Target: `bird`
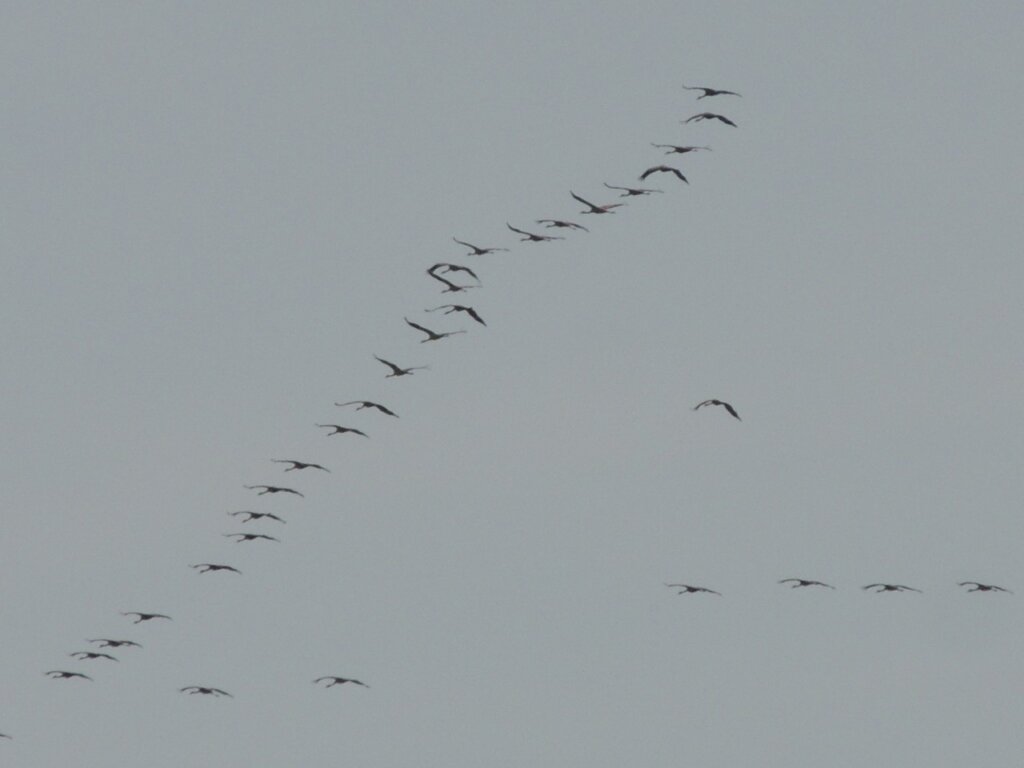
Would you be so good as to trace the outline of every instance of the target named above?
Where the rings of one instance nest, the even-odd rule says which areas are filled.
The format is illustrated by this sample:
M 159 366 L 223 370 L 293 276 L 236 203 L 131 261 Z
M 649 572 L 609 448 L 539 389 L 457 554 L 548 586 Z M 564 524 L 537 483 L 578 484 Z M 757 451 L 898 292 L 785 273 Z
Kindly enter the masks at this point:
M 431 312 L 442 310 L 446 310 L 443 314 L 450 314 L 454 312 L 463 312 L 467 314 L 473 319 L 480 324 L 486 326 L 486 323 L 473 307 L 454 304 L 449 304 L 429 309 L 424 311 Z
M 246 511 L 227 512 L 228 516 L 248 515 L 245 519 L 240 522 L 245 523 L 255 520 L 266 518 L 273 519 L 283 524 L 287 522 L 273 513 L 265 513 L 250 511 L 246 510 Z
M 640 180 L 644 180 L 649 176 L 655 173 L 663 172 L 664 173 L 672 173 L 685 183 L 689 184 L 688 180 L 678 169 L 664 165 L 656 165 L 658 166 L 653 166 L 644 171 L 639 177 Z
M 695 121 L 701 121 L 714 119 L 733 127 L 737 127 L 736 123 L 731 120 L 730 119 L 716 113 L 704 112 L 692 116 L 684 121 L 680 121 L 685 124 Z
M 548 228 L 565 228 L 585 231 L 589 232 L 588 228 L 573 222 L 563 220 L 549 219 L 542 219 L 540 220 L 536 220 L 536 223 L 546 224 Z
M 326 676 L 315 679 L 312 683 L 316 684 L 325 680 L 329 681 L 323 688 L 328 688 L 336 685 L 340 685 L 346 683 L 351 683 L 369 688 L 369 686 L 359 680 L 334 676 Z
M 398 418 L 398 415 L 387 407 L 371 401 L 358 400 L 341 403 L 335 402 L 334 405 L 340 407 L 358 404 L 358 408 L 355 410 L 360 410 L 368 408 L 373 408 L 384 414 Z
M 581 203 L 588 206 L 589 210 L 582 211 L 581 214 L 602 214 L 615 213 L 612 209 L 624 206 L 624 203 L 616 203 L 604 205 L 596 205 L 580 197 L 570 190 L 571 197 Z
M 464 266 L 448 263 L 441 262 L 435 264 L 427 270 L 427 274 L 435 275 L 439 270 L 444 273 L 464 272 L 470 275 L 480 284 L 483 284 L 478 276 L 471 268 Z
M 334 431 L 326 434 L 327 437 L 341 434 L 350 433 L 360 435 L 364 437 L 369 437 L 366 433 L 358 429 L 334 424 L 316 424 L 316 427 L 333 429 Z
M 677 594 L 698 593 L 708 593 L 721 596 L 721 593 L 710 589 L 698 586 L 693 586 L 685 584 L 670 584 L 666 583 L 665 586 L 672 588 L 679 588 L 682 590 Z
M 903 585 L 878 583 L 864 586 L 862 589 L 867 590 L 878 587 L 876 593 L 889 592 L 897 592 L 908 591 L 921 592 L 921 590 Z
M 286 472 L 311 468 L 318 469 L 326 472 L 330 472 L 330 470 L 320 464 L 304 462 L 295 460 L 282 460 L 272 459 L 272 463 L 285 463 L 293 465 L 283 470 Z
M 52 679 L 65 679 L 80 678 L 91 681 L 92 678 L 82 673 L 59 670 L 52 670 L 44 673 Z
M 219 571 L 227 571 L 234 572 L 241 575 L 241 571 L 229 565 L 207 563 L 190 565 L 189 567 L 196 569 L 201 573 L 205 573 Z
M 653 189 L 617 186 L 604 183 L 604 186 L 610 189 L 619 190 L 623 192 L 619 197 L 642 196 L 657 193 L 661 193 L 664 191 Z
M 811 586 L 820 586 L 835 590 L 834 586 L 819 581 L 794 578 L 779 580 L 778 584 L 782 584 L 790 582 L 794 582 L 792 588 L 806 587 Z
M 664 148 L 668 150 L 665 154 L 684 154 L 700 150 L 711 151 L 711 148 L 707 146 L 685 146 L 669 144 L 659 144 L 651 143 L 652 146 L 656 148 Z
M 244 541 L 253 541 L 259 539 L 277 542 L 281 541 L 280 540 L 272 536 L 254 533 L 232 533 L 228 534 L 221 534 L 225 537 L 233 538 L 234 537 L 238 537 L 235 542 L 240 543 Z
M 290 488 L 284 487 L 265 485 L 245 485 L 244 488 L 249 489 L 263 489 L 257 495 L 261 495 L 283 493 L 288 493 L 303 497 L 305 496 L 296 490 Z
M 723 90 L 706 87 L 690 87 L 683 85 L 683 89 L 690 90 L 699 90 L 703 91 L 702 95 L 698 96 L 696 100 L 721 95 L 730 95 L 741 96 L 741 94 L 727 90 Z
M 121 612 L 121 615 L 127 616 L 131 616 L 133 615 L 137 617 L 134 623 L 138 624 L 139 623 L 159 618 L 170 620 L 172 620 L 172 617 L 163 614 L 153 613 L 147 613 L 132 611 L 130 612 Z
M 429 366 L 418 366 L 406 368 L 402 368 L 384 359 L 374 356 L 377 360 L 391 369 L 393 373 L 385 375 L 385 378 L 398 377 L 408 375 L 412 375 L 413 371 L 425 369 L 429 369 Z
M 87 651 L 80 651 L 69 654 L 69 656 L 80 660 L 105 659 L 114 661 L 118 661 L 118 659 L 111 655 L 106 653 Z
M 461 292 L 480 286 L 474 285 L 469 285 L 467 286 L 456 284 L 442 277 L 435 272 L 431 271 L 432 268 L 427 270 L 427 275 L 447 286 L 443 289 L 442 293 L 453 292 Z
M 967 581 L 958 583 L 959 586 L 972 586 L 973 588 L 966 590 L 969 592 L 988 592 L 993 591 L 1004 592 L 1012 594 L 1012 591 L 1006 589 L 995 585 L 982 584 L 977 582 Z
M 422 339 L 420 343 L 439 340 L 449 336 L 467 332 L 465 330 L 461 330 L 450 332 L 435 332 L 423 326 L 413 322 L 406 318 L 404 318 L 406 324 L 428 335 L 426 339 Z
M 693 408 L 694 412 L 702 407 L 711 405 L 724 407 L 732 416 L 738 420 L 742 420 L 733 406 L 726 402 L 715 399 L 710 399 L 702 402 Z
M 194 685 L 184 687 L 178 690 L 192 694 L 199 694 L 215 696 L 222 696 L 233 697 L 231 694 L 221 689 L 211 687 Z
M 138 643 L 133 641 L 127 640 L 101 639 L 88 639 L 87 642 L 99 644 L 99 647 L 108 647 L 112 648 L 125 647 L 143 647 Z
M 457 239 L 453 237 L 452 239 L 457 243 L 471 249 L 471 251 L 468 255 L 479 256 L 501 251 L 507 252 L 509 249 L 505 248 L 489 247 L 480 247 Z
M 565 239 L 564 237 L 558 236 L 551 236 L 531 233 L 514 227 L 507 222 L 506 225 L 512 231 L 525 236 L 520 240 L 523 242 L 542 242 Z

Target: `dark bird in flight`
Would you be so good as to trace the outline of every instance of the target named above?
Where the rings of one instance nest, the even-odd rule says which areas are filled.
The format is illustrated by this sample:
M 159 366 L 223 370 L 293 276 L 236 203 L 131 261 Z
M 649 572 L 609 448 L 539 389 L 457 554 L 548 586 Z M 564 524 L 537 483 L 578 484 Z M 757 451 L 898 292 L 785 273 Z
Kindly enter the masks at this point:
M 406 368 L 402 368 L 384 359 L 374 356 L 377 360 L 391 369 L 392 373 L 385 376 L 386 378 L 403 376 L 408 375 L 412 375 L 413 371 L 425 369 L 429 369 L 429 366 L 418 366 Z
M 245 519 L 240 522 L 245 523 L 255 520 L 266 518 L 272 519 L 284 524 L 287 521 L 272 513 L 265 513 L 250 511 L 244 511 L 227 512 L 229 516 L 248 515 Z
M 521 241 L 538 242 L 543 242 L 564 239 L 564 237 L 558 236 L 549 236 L 541 234 L 536 234 L 525 231 L 512 226 L 511 224 L 507 223 L 507 227 L 512 231 L 522 235 Z
M 137 612 L 133 611 L 131 612 L 121 612 L 121 615 L 130 616 L 135 616 L 137 617 L 134 623 L 138 624 L 139 623 L 159 618 L 170 620 L 172 620 L 171 617 L 163 614 Z
M 721 593 L 710 589 L 698 586 L 694 586 L 685 584 L 666 584 L 667 587 L 680 589 L 679 595 L 690 593 L 708 593 L 721 596 Z
M 819 586 L 831 589 L 835 589 L 835 587 L 831 585 L 818 581 L 812 580 L 793 578 L 789 578 L 778 581 L 781 585 L 792 581 L 792 588 L 796 588 L 812 586 Z
M 711 151 L 711 148 L 706 146 L 686 146 L 667 144 L 658 144 L 652 143 L 651 145 L 656 148 L 664 148 L 668 150 L 665 154 L 684 154 L 700 150 Z
M 386 407 L 377 403 L 369 401 L 351 401 L 343 403 L 335 403 L 335 406 L 342 407 L 353 405 L 358 405 L 357 411 L 368 408 L 373 408 L 384 414 L 398 418 L 398 415 Z
M 244 488 L 249 489 L 263 489 L 257 494 L 259 495 L 283 493 L 288 493 L 303 497 L 303 494 L 291 488 L 267 485 L 245 485 Z
M 690 87 L 683 85 L 683 89 L 690 90 L 699 90 L 703 91 L 702 95 L 698 96 L 696 100 L 700 100 L 704 98 L 722 95 L 730 95 L 741 96 L 741 94 L 727 90 L 723 90 L 706 87 Z
M 195 686 L 188 686 L 178 689 L 182 692 L 186 692 L 190 694 L 199 694 L 215 696 L 222 696 L 233 697 L 230 693 L 218 688 L 193 685 Z
M 421 343 L 443 339 L 449 336 L 467 332 L 464 330 L 460 330 L 452 332 L 435 332 L 423 326 L 413 322 L 406 318 L 404 318 L 406 324 L 426 334 L 427 338 L 421 340 Z
M 359 680 L 334 676 L 324 676 L 313 681 L 314 684 L 324 681 L 329 681 L 323 688 L 328 688 L 336 685 L 340 685 L 346 683 L 351 683 L 369 688 L 369 686 Z
M 205 573 L 219 571 L 227 571 L 234 572 L 241 575 L 241 571 L 229 565 L 206 563 L 190 565 L 189 567 L 196 569 L 201 573 Z
M 446 286 L 441 293 L 452 292 L 460 292 L 468 290 L 479 286 L 475 285 L 462 285 L 456 284 L 434 272 L 432 268 L 427 270 L 427 275 Z
M 642 196 L 657 193 L 662 193 L 662 190 L 651 189 L 647 188 L 641 188 L 617 186 L 604 183 L 605 186 L 610 189 L 619 190 L 623 192 L 619 197 Z
M 589 230 L 585 227 L 576 223 L 564 220 L 546 219 L 542 219 L 540 220 L 536 220 L 536 223 L 546 224 L 547 228 L 565 228 L 585 231 L 589 232 Z
M 444 314 L 450 314 L 454 312 L 463 312 L 467 314 L 477 322 L 482 325 L 486 326 L 486 322 L 481 317 L 472 307 L 454 304 L 448 304 L 430 309 L 424 311 L 431 312 L 441 310 L 445 310 Z
M 235 540 L 238 543 L 257 540 L 265 540 L 279 542 L 280 540 L 272 536 L 254 533 L 232 533 L 222 535 L 229 538 L 239 537 Z
M 725 408 L 729 414 L 738 420 L 742 420 L 733 407 L 728 403 L 715 399 L 709 399 L 700 403 L 693 408 L 695 411 L 705 406 L 721 406 Z
M 327 433 L 327 437 L 341 434 L 350 433 L 360 435 L 364 437 L 369 437 L 366 433 L 358 429 L 334 424 L 316 424 L 317 427 L 324 428 L 333 429 L 334 431 Z
M 482 282 L 476 273 L 470 268 L 465 266 L 442 262 L 435 264 L 427 270 L 428 274 L 436 274 L 437 272 L 446 273 L 451 273 L 464 272 L 474 278 L 480 285 Z
M 81 678 L 87 680 L 92 680 L 92 678 L 82 673 L 57 670 L 52 670 L 44 673 L 52 679 L 64 679 Z
M 106 653 L 87 651 L 80 651 L 69 654 L 70 657 L 82 660 L 105 659 L 113 661 L 118 661 L 118 659 L 111 655 Z
M 1012 591 L 1006 589 L 995 585 L 982 584 L 977 582 L 967 581 L 958 583 L 959 586 L 969 586 L 968 592 L 988 592 L 993 591 L 1004 592 L 1012 594 Z
M 692 116 L 684 121 L 680 121 L 685 124 L 695 121 L 701 121 L 714 119 L 733 127 L 737 127 L 735 122 L 721 115 L 715 113 L 703 112 Z
M 688 180 L 678 169 L 664 165 L 658 165 L 649 168 L 642 173 L 639 177 L 640 180 L 644 180 L 649 176 L 655 173 L 672 173 L 685 183 L 689 184 Z
M 614 213 L 614 208 L 621 207 L 625 205 L 624 203 L 615 203 L 603 205 L 596 205 L 584 199 L 577 195 L 572 191 L 570 191 L 571 197 L 581 203 L 589 207 L 589 209 L 581 212 L 581 214 L 603 214 Z
M 877 587 L 876 593 L 889 592 L 897 592 L 908 591 L 921 592 L 921 590 L 903 585 L 891 584 L 880 584 L 872 584 L 862 587 L 862 589 L 867 590 Z
M 127 640 L 101 639 L 89 639 L 87 642 L 99 644 L 99 647 L 108 647 L 112 648 L 127 647 L 143 647 L 138 643 L 133 641 Z
M 507 252 L 509 249 L 505 248 L 487 247 L 479 247 L 453 237 L 453 240 L 457 243 L 471 249 L 471 252 L 466 255 L 478 256 L 501 251 Z
M 323 466 L 315 463 L 311 463 L 294 460 L 278 460 L 270 460 L 274 463 L 285 463 L 293 465 L 283 470 L 286 472 L 311 468 L 318 469 L 326 472 L 330 472 L 330 470 Z

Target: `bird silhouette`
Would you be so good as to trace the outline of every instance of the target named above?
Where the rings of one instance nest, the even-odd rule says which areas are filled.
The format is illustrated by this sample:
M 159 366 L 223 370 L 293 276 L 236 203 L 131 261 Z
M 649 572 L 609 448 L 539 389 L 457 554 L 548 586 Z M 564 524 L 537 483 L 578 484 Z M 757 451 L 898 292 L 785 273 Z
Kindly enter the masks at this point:
M 196 694 L 208 695 L 216 697 L 226 696 L 227 697 L 233 697 L 231 694 L 221 689 L 211 687 L 194 685 L 184 687 L 178 690 L 191 694 L 189 695 Z
M 689 184 L 688 180 L 678 169 L 664 165 L 658 165 L 649 168 L 642 173 L 639 177 L 640 180 L 644 180 L 651 175 L 655 173 L 672 173 L 685 183 Z
M 449 336 L 467 332 L 465 330 L 461 330 L 450 332 L 435 332 L 423 326 L 413 322 L 404 317 L 406 324 L 426 334 L 428 338 L 422 339 L 420 343 L 424 343 L 443 339 Z
M 359 680 L 335 676 L 324 676 L 313 681 L 314 684 L 324 681 L 330 681 L 323 687 L 326 688 L 347 683 L 351 683 L 369 688 L 369 686 Z
M 427 273 L 435 276 L 439 272 L 446 274 L 453 273 L 464 272 L 474 278 L 478 284 L 482 284 L 482 282 L 477 274 L 470 268 L 465 266 L 442 262 L 438 262 L 431 266 L 427 271 Z
M 625 205 L 624 203 L 615 203 L 603 205 L 597 205 L 590 202 L 577 195 L 570 190 L 571 197 L 581 203 L 589 207 L 589 209 L 581 212 L 581 214 L 605 214 L 614 213 L 614 208 L 621 207 Z
M 398 415 L 388 408 L 375 402 L 362 400 L 363 401 L 351 401 L 343 403 L 334 402 L 334 406 L 343 407 L 351 405 L 358 405 L 357 410 L 372 408 L 377 410 L 382 413 L 393 417 L 398 418 Z
M 988 592 L 992 591 L 1005 592 L 1011 594 L 1013 592 L 1009 590 L 995 585 L 982 584 L 977 582 L 968 581 L 958 583 L 959 586 L 967 586 L 974 587 L 967 590 L 969 592 Z
M 728 90 L 723 90 L 706 87 L 691 87 L 683 85 L 683 89 L 690 90 L 698 90 L 703 91 L 702 95 L 698 96 L 696 100 L 700 100 L 704 98 L 722 95 L 730 95 L 741 96 L 741 94 Z
M 236 543 L 258 540 L 265 540 L 279 542 L 280 540 L 272 536 L 254 533 L 232 533 L 228 534 L 221 534 L 225 537 L 232 538 L 237 537 Z
M 229 565 L 206 563 L 198 564 L 191 565 L 188 567 L 198 570 L 200 574 L 219 571 L 227 571 L 236 573 L 241 575 L 241 571 Z
M 877 587 L 876 593 L 889 592 L 893 592 L 912 591 L 920 593 L 921 590 L 903 585 L 878 583 L 864 586 L 862 589 L 867 590 L 872 589 Z
M 716 113 L 704 112 L 692 116 L 681 122 L 685 124 L 696 121 L 699 122 L 707 120 L 717 120 L 725 124 L 733 127 L 737 127 L 736 123 L 726 117 Z
M 156 613 L 148 613 L 133 611 L 129 612 L 121 612 L 121 615 L 128 616 L 135 616 L 137 617 L 134 623 L 138 624 L 143 622 L 160 618 L 169 620 L 173 620 L 170 616 Z
M 479 256 L 501 251 L 507 252 L 509 249 L 505 248 L 487 247 L 480 247 L 457 239 L 453 237 L 453 240 L 457 243 L 471 249 L 471 251 L 467 255 Z
M 546 224 L 547 228 L 565 228 L 585 231 L 589 232 L 589 230 L 585 227 L 576 223 L 564 220 L 548 219 L 542 219 L 540 220 L 536 220 L 536 223 Z
M 87 642 L 98 644 L 101 647 L 117 648 L 122 647 L 142 647 L 139 643 L 128 640 L 102 639 L 88 639 Z
M 784 584 L 789 582 L 793 582 L 791 588 L 796 588 L 812 586 L 820 586 L 835 590 L 833 586 L 819 581 L 794 578 L 789 578 L 778 581 L 779 584 Z
M 286 472 L 311 468 L 321 470 L 326 472 L 330 472 L 330 470 L 320 464 L 304 462 L 295 460 L 282 460 L 272 459 L 272 463 L 285 463 L 293 465 L 283 470 Z
M 118 659 L 111 655 L 106 653 L 87 651 L 80 651 L 69 654 L 70 657 L 82 660 L 107 659 L 113 661 L 118 661 Z
M 303 494 L 291 488 L 267 485 L 245 485 L 244 488 L 256 490 L 257 489 L 263 489 L 257 495 L 261 495 L 283 493 L 288 493 L 305 498 Z
M 462 312 L 467 314 L 473 319 L 480 324 L 486 326 L 486 322 L 482 318 L 472 307 L 454 304 L 448 304 L 430 309 L 424 311 L 431 312 L 441 310 L 445 310 L 444 314 L 450 314 L 454 312 Z
M 551 236 L 531 233 L 521 229 L 514 227 L 510 224 L 506 223 L 507 227 L 512 231 L 522 235 L 521 242 L 543 242 L 566 239 L 564 237 L 558 236 Z
M 695 411 L 705 406 L 721 406 L 725 408 L 729 414 L 738 420 L 742 420 L 733 407 L 728 403 L 715 399 L 710 399 L 702 402 L 695 406 L 693 409 Z
M 275 514 L 271 513 L 249 511 L 245 510 L 246 511 L 236 511 L 226 513 L 230 516 L 247 515 L 245 519 L 240 522 L 245 523 L 255 520 L 259 520 L 265 518 L 272 519 L 283 524 L 287 522 Z
M 658 144 L 652 143 L 652 147 L 667 149 L 666 155 L 673 154 L 684 154 L 700 150 L 711 151 L 711 148 L 706 146 L 685 146 L 670 144 Z
M 79 678 L 92 681 L 92 678 L 82 673 L 59 670 L 51 670 L 44 673 L 52 679 L 66 679 Z
M 478 285 L 464 285 L 456 284 L 432 271 L 433 267 L 425 272 L 430 276 L 430 277 L 446 286 L 441 293 L 456 292 L 461 292 L 475 288 L 480 286 Z
M 374 356 L 377 360 L 391 369 L 393 373 L 385 375 L 385 378 L 397 377 L 409 375 L 412 375 L 413 371 L 427 369 L 429 369 L 429 366 L 418 366 L 406 368 L 402 368 L 384 359 Z
M 358 429 L 334 424 L 316 424 L 317 427 L 324 428 L 333 429 L 334 431 L 327 433 L 327 437 L 348 433 L 356 434 L 365 437 L 369 437 L 366 433 Z
M 644 188 L 628 187 L 612 185 L 604 183 L 604 186 L 610 189 L 622 191 L 624 193 L 620 195 L 620 197 L 643 196 L 655 193 L 663 193 L 663 190 Z
M 670 584 L 666 583 L 665 586 L 672 588 L 679 588 L 681 591 L 677 594 L 700 593 L 708 593 L 721 596 L 721 593 L 704 587 L 676 583 Z

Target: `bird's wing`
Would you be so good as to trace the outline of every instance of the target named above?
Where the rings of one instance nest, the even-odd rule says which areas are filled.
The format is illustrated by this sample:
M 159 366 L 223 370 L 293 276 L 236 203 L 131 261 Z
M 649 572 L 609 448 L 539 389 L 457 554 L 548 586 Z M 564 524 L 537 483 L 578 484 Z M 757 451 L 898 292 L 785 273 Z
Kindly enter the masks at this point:
M 529 236 L 530 233 L 514 227 L 511 224 L 507 223 L 507 227 L 512 231 L 520 234 Z
M 437 334 L 432 331 L 419 324 L 412 322 L 408 318 L 404 318 L 405 322 L 410 326 L 425 333 L 432 336 Z
M 394 373 L 400 373 L 402 369 L 390 362 L 376 356 L 374 356 L 378 361 L 382 363 L 391 368 Z
M 734 417 L 739 420 L 741 420 L 738 414 L 734 408 L 728 403 L 721 403 L 725 409 Z

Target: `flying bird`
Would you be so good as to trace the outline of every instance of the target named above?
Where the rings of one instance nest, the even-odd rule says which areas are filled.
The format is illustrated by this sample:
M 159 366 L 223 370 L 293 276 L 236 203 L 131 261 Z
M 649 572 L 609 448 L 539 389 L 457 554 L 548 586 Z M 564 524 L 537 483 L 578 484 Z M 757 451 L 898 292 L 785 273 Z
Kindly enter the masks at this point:
M 428 338 L 422 339 L 420 343 L 439 340 L 450 336 L 466 332 L 465 330 L 461 330 L 450 332 L 435 332 L 423 326 L 413 322 L 406 318 L 404 318 L 406 324 L 426 334 Z
M 474 278 L 478 284 L 483 284 L 478 276 L 471 268 L 464 266 L 448 263 L 441 262 L 435 264 L 427 270 L 428 274 L 435 276 L 438 271 L 445 273 L 449 273 L 464 272 Z
M 334 403 L 335 406 L 342 407 L 350 405 L 358 405 L 357 411 L 368 408 L 373 408 L 384 414 L 398 418 L 398 415 L 386 407 L 377 403 L 369 401 L 349 401 L 351 402 L 339 403 Z
M 427 270 L 427 275 L 446 286 L 441 293 L 454 292 L 460 292 L 479 287 L 478 285 L 462 285 L 456 284 L 442 277 L 435 272 L 431 271 L 432 268 Z
M 974 587 L 967 590 L 969 592 L 988 592 L 993 591 L 1004 592 L 1012 594 L 1012 591 L 1006 589 L 995 585 L 982 584 L 977 582 L 967 581 L 958 583 L 959 586 L 967 586 Z
M 721 95 L 730 95 L 741 96 L 741 94 L 728 90 L 723 90 L 706 87 L 690 87 L 683 85 L 683 89 L 690 90 L 698 90 L 703 91 L 702 95 L 698 96 L 696 100 Z
M 661 193 L 664 191 L 653 189 L 617 186 L 604 183 L 604 186 L 610 189 L 619 190 L 623 192 L 619 197 L 642 196 L 657 193 Z
M 711 151 L 711 148 L 706 146 L 685 146 L 669 144 L 658 144 L 652 143 L 651 145 L 656 148 L 664 148 L 668 150 L 665 154 L 684 154 L 700 150 Z
M 536 220 L 536 223 L 546 224 L 547 228 L 565 228 L 585 231 L 589 232 L 589 230 L 585 227 L 576 223 L 564 220 L 548 219 L 542 219 L 540 220 Z
M 125 647 L 143 647 L 138 643 L 133 641 L 127 640 L 101 639 L 89 639 L 87 642 L 99 644 L 99 647 L 108 647 L 112 648 Z
M 356 434 L 365 437 L 369 437 L 366 433 L 358 429 L 334 424 L 316 424 L 317 427 L 324 428 L 333 429 L 334 431 L 327 433 L 328 437 L 341 434 L 350 433 Z
M 293 465 L 283 470 L 286 472 L 311 468 L 318 469 L 326 472 L 330 472 L 330 470 L 320 464 L 304 462 L 295 460 L 282 460 L 272 459 L 272 463 L 285 463 Z
M 231 533 L 222 535 L 230 538 L 238 537 L 235 542 L 240 543 L 246 541 L 253 541 L 259 539 L 277 542 L 281 541 L 280 540 L 272 536 L 254 533 Z
M 507 227 L 512 231 L 522 235 L 521 241 L 538 242 L 542 242 L 565 239 L 564 237 L 558 236 L 551 236 L 531 233 L 514 227 L 507 222 Z
M 231 694 L 221 689 L 210 687 L 193 685 L 184 687 L 178 690 L 192 694 L 198 694 L 209 695 L 217 697 L 222 696 L 233 697 Z
M 81 678 L 87 680 L 92 680 L 92 678 L 82 673 L 59 670 L 51 670 L 44 673 L 52 679 L 64 679 Z
M 369 688 L 369 686 L 359 680 L 334 676 L 323 676 L 313 681 L 314 684 L 324 681 L 329 681 L 323 688 L 328 688 L 336 685 L 340 685 L 346 683 L 351 683 Z
M 70 657 L 82 660 L 105 659 L 113 661 L 118 661 L 118 659 L 111 655 L 106 653 L 87 651 L 80 651 L 69 654 Z
M 714 119 L 733 127 L 737 127 L 735 122 L 734 122 L 728 118 L 716 113 L 704 112 L 692 116 L 684 121 L 680 121 L 684 124 L 696 121 L 700 122 L 701 121 Z
M 393 373 L 385 375 L 385 378 L 405 376 L 406 375 L 412 375 L 413 371 L 425 369 L 429 369 L 429 366 L 418 366 L 406 368 L 402 368 L 384 359 L 374 356 L 377 360 L 391 369 Z
M 131 612 L 121 612 L 121 615 L 128 616 L 135 616 L 137 617 L 134 623 L 138 624 L 143 622 L 160 618 L 169 620 L 173 620 L 170 616 L 156 613 L 146 613 L 133 611 Z
M 245 519 L 240 522 L 245 523 L 255 520 L 266 518 L 272 519 L 284 524 L 287 521 L 272 513 L 265 513 L 250 511 L 244 511 L 227 512 L 229 516 L 248 515 Z
M 431 312 L 442 310 L 446 310 L 443 314 L 450 314 L 454 312 L 463 312 L 467 314 L 477 322 L 482 325 L 486 326 L 486 323 L 476 311 L 473 307 L 454 304 L 448 304 L 430 309 L 424 311 Z
M 479 256 L 501 251 L 507 252 L 509 249 L 505 248 L 489 247 L 480 247 L 457 239 L 453 237 L 453 240 L 457 243 L 471 249 L 471 252 L 466 255 Z
M 725 408 L 729 414 L 738 420 L 742 420 L 733 407 L 728 403 L 715 399 L 710 399 L 702 402 L 695 406 L 693 409 L 695 411 L 705 406 L 721 406 Z
M 580 197 L 570 190 L 570 194 L 572 198 L 589 207 L 589 210 L 582 211 L 581 214 L 603 214 L 614 213 L 614 208 L 621 207 L 625 205 L 624 203 L 615 203 L 603 205 L 596 205 Z
M 791 588 L 796 588 L 812 586 L 820 586 L 835 590 L 834 586 L 819 581 L 794 578 L 789 578 L 778 581 L 779 584 L 784 584 L 789 582 L 793 582 Z
M 678 169 L 664 165 L 658 165 L 649 168 L 642 173 L 639 177 L 640 180 L 644 180 L 649 176 L 655 173 L 672 173 L 685 183 L 689 184 L 688 180 Z
M 862 589 L 867 590 L 877 587 L 876 593 L 889 592 L 897 592 L 908 591 L 921 592 L 921 590 L 903 585 L 891 584 L 880 584 L 872 584 L 862 587 Z
M 665 586 L 672 588 L 678 588 L 682 590 L 677 594 L 698 593 L 708 593 L 721 596 L 721 593 L 710 589 L 698 586 L 694 586 L 685 584 L 665 584 Z
M 266 485 L 245 485 L 244 488 L 249 489 L 263 489 L 257 495 L 261 495 L 283 493 L 288 493 L 303 497 L 305 496 L 296 490 L 285 487 Z
M 194 569 L 197 569 L 201 574 L 210 572 L 223 571 L 227 571 L 234 572 L 241 575 L 241 571 L 229 565 L 206 563 L 190 565 L 188 566 Z

